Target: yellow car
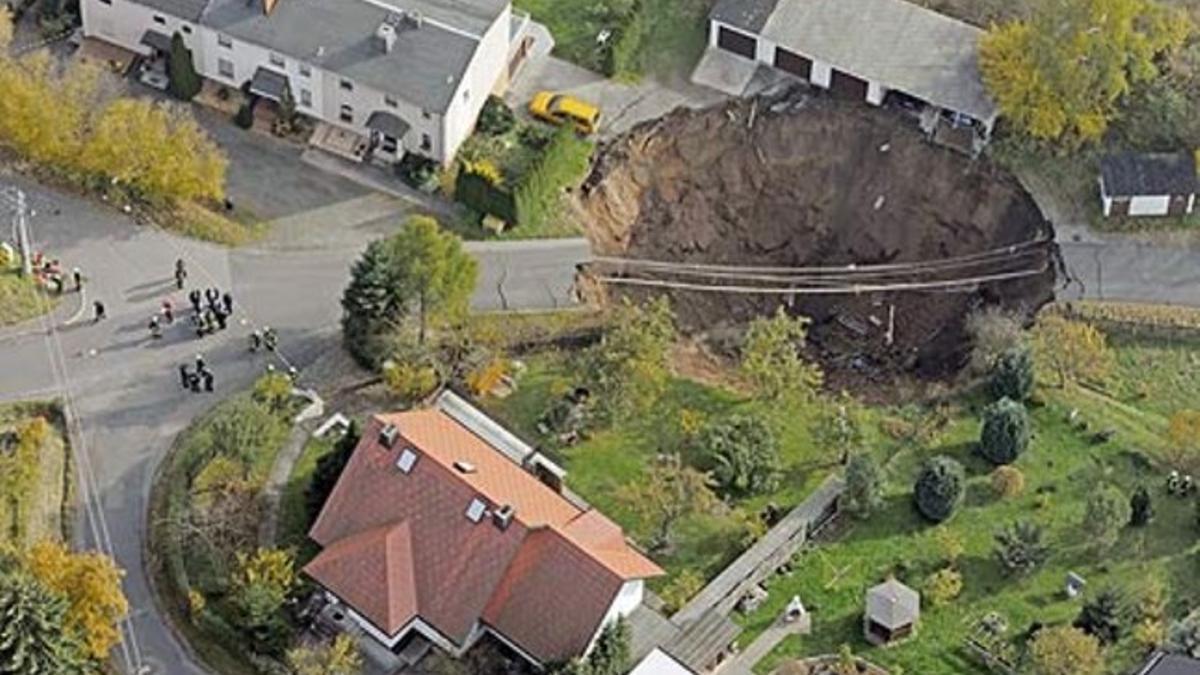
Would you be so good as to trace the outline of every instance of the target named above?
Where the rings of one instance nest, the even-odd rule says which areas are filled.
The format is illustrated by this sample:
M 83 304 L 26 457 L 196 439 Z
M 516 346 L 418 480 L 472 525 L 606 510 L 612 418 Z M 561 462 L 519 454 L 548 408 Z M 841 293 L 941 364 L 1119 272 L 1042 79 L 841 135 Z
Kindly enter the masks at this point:
M 529 103 L 529 111 L 534 116 L 556 125 L 571 124 L 582 134 L 589 135 L 595 133 L 598 129 L 601 117 L 600 111 L 596 106 L 569 95 L 543 91 L 536 94 Z

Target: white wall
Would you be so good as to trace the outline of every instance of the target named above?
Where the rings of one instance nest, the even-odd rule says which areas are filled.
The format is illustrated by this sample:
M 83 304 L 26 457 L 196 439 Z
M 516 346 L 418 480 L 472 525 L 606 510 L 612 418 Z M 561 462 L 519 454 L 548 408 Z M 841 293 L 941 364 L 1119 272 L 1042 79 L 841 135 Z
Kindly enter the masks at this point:
M 644 581 L 640 579 L 633 579 L 625 582 L 619 590 L 587 647 L 585 654 L 590 653 L 601 633 L 606 626 L 622 617 L 626 617 L 641 604 L 644 594 Z
M 127 0 L 111 0 L 111 4 L 106 4 L 100 0 L 81 0 L 81 14 L 84 36 L 99 38 L 138 53 L 148 53 L 148 48 L 139 43 L 146 30 L 151 29 L 169 36 L 179 30 L 187 47 L 193 50 L 193 60 L 198 60 L 196 44 L 203 28 L 180 20 L 171 15 L 155 11 Z M 161 24 L 154 21 L 155 16 L 161 16 L 165 23 Z M 184 26 L 192 28 L 192 34 L 184 33 Z
M 1109 197 L 1103 194 L 1101 195 L 1102 203 L 1102 211 L 1104 216 L 1107 217 L 1111 215 L 1113 200 Z
M 1136 196 L 1131 199 L 1129 215 L 1134 216 L 1159 215 L 1167 215 L 1170 203 L 1170 196 Z
M 434 157 L 443 163 L 448 163 L 459 147 L 473 131 L 480 112 L 489 95 L 507 68 L 510 45 L 511 6 L 509 4 L 481 38 L 479 45 L 458 88 L 442 122 L 444 146 Z

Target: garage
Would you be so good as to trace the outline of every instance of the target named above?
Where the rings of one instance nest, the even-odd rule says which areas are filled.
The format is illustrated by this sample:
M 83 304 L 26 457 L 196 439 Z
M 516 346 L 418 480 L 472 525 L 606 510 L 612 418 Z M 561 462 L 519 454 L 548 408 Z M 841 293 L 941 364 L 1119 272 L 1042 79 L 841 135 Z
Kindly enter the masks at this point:
M 851 100 L 865 100 L 868 92 L 868 82 L 839 70 L 833 68 L 830 85 L 830 90 L 836 97 Z
M 718 32 L 718 45 L 721 49 L 752 59 L 756 59 L 757 43 L 755 38 L 739 32 L 730 29 L 724 26 L 720 26 Z
M 784 48 L 778 47 L 775 51 L 774 66 L 779 69 L 806 80 L 810 79 L 813 64 L 811 60 Z

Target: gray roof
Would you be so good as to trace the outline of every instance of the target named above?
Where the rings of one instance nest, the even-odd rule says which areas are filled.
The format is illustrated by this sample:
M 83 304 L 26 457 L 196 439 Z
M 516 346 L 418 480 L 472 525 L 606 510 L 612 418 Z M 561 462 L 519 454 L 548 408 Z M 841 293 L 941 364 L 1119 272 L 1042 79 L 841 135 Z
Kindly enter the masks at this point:
M 710 13 L 710 18 L 723 23 L 757 33 L 763 29 L 780 0 L 719 0 Z
M 390 13 L 387 9 L 363 0 L 280 0 L 270 15 L 264 15 L 259 2 L 243 0 L 211 0 L 202 23 L 230 36 L 315 65 L 377 90 L 394 94 L 426 110 L 443 113 L 449 106 L 459 82 L 478 46 L 477 40 L 439 26 L 435 21 L 426 21 L 419 27 L 398 28 L 395 44 L 390 52 L 384 52 L 374 37 L 375 30 Z M 463 7 L 491 6 L 496 0 L 463 0 Z M 450 1 L 422 0 L 411 5 L 421 7 L 445 4 Z
M 162 52 L 170 52 L 172 39 L 171 37 L 163 33 L 151 29 L 144 32 L 140 40 L 140 44 L 151 47 Z
M 922 99 L 929 103 L 963 113 L 987 123 L 995 118 L 997 109 L 986 93 L 978 67 L 978 44 L 983 32 L 976 27 L 902 0 L 777 0 L 776 6 L 761 28 L 754 28 L 755 19 L 742 26 L 791 51 L 829 64 L 837 69 Z M 768 4 L 768 0 L 722 0 L 717 9 L 728 14 L 728 6 L 756 6 Z M 752 18 L 761 8 L 744 11 Z
M 191 22 L 198 22 L 202 14 L 209 3 L 209 0 L 135 0 L 137 3 Z
M 1104 156 L 1101 160 L 1101 173 L 1105 194 L 1109 196 L 1137 196 L 1190 195 L 1197 191 L 1197 176 L 1194 158 L 1191 152 L 1176 153 L 1126 153 Z
M 1168 654 L 1161 652 L 1156 652 L 1150 658 L 1134 675 L 1200 675 L 1200 660 L 1177 654 Z
M 391 7 L 397 11 L 415 11 L 427 18 L 481 36 L 500 15 L 508 4 L 508 0 L 367 0 Z M 280 0 L 281 3 L 298 0 Z
M 920 615 L 920 597 L 917 592 L 895 579 L 889 580 L 870 589 L 866 597 L 866 614 L 868 619 L 890 630 L 913 624 Z

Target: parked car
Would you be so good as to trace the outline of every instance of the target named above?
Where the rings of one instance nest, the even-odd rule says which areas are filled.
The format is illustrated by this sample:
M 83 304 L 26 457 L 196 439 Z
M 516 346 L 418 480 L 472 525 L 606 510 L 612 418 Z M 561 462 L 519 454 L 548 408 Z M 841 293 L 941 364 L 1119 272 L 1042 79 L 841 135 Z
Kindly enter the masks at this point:
M 545 91 L 536 93 L 529 103 L 530 114 L 538 118 L 557 125 L 570 124 L 583 134 L 590 135 L 597 131 L 601 118 L 601 113 L 598 107 L 573 96 Z

